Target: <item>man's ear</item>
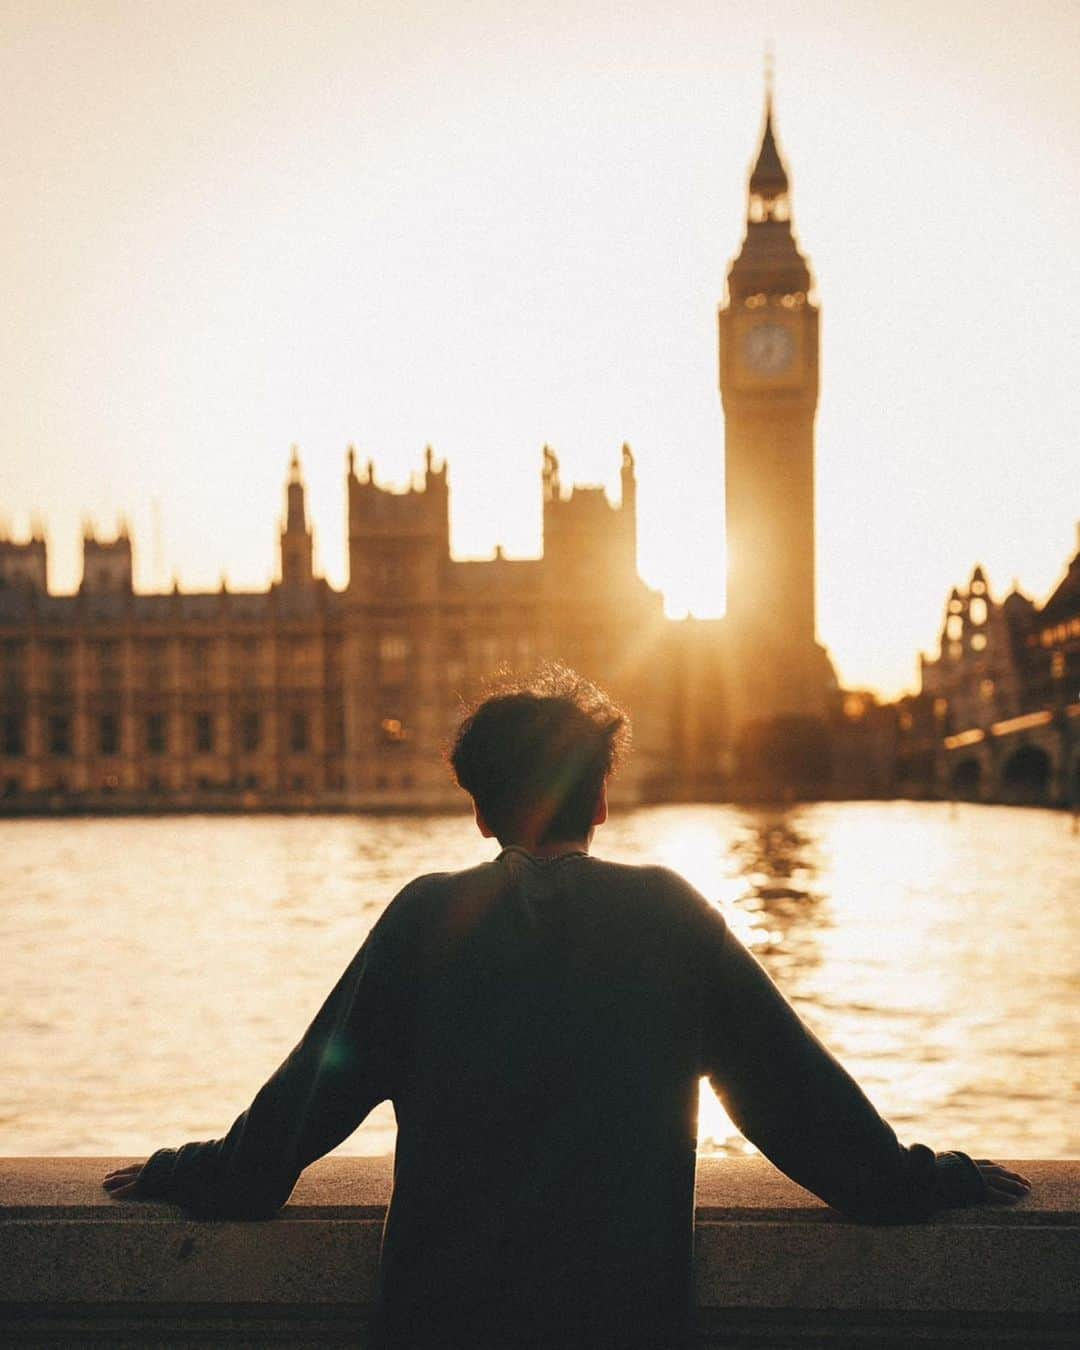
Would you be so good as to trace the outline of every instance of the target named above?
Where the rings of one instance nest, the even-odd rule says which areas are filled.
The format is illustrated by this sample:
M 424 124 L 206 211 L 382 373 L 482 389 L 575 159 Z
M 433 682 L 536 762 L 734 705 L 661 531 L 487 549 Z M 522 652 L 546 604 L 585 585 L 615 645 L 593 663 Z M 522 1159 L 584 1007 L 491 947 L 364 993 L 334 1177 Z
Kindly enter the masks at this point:
M 478 805 L 474 802 L 474 815 L 477 827 L 484 838 L 490 838 L 494 837 L 494 832 L 487 823 Z
M 592 826 L 595 827 L 604 824 L 608 817 L 608 806 L 605 782 L 602 786 L 600 792 L 592 821 Z

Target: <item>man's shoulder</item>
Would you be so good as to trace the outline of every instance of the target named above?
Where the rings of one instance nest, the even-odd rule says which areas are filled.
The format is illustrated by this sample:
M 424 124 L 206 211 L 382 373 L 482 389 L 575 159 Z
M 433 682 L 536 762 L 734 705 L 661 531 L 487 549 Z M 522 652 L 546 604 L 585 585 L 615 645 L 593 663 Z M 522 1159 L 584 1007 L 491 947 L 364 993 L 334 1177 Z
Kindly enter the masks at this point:
M 680 916 L 693 922 L 706 918 L 719 919 L 719 912 L 685 877 L 673 869 L 657 864 L 633 864 L 597 858 L 589 860 L 589 872 L 595 878 L 594 885 L 600 891 L 623 895 L 630 901 L 664 911 L 672 917 Z
M 488 861 L 465 869 L 428 873 L 415 877 L 402 887 L 389 903 L 381 916 L 380 923 L 393 925 L 419 923 L 454 901 L 460 894 L 494 887 L 497 883 L 497 867 L 495 861 Z
M 679 872 L 665 866 L 649 863 L 643 864 L 629 863 L 598 857 L 590 857 L 589 866 L 609 884 L 629 886 L 681 897 L 697 896 L 698 892 Z

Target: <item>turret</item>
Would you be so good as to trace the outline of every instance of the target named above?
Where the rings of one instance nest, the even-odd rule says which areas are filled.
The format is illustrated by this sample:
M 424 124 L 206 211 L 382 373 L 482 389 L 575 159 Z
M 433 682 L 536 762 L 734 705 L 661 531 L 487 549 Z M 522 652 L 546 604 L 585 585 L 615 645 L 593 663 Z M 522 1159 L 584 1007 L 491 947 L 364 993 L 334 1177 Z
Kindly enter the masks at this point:
M 559 463 L 554 451 L 546 443 L 542 450 L 543 458 L 542 479 L 543 499 L 544 504 L 560 500 L 561 495 L 561 486 L 559 472 Z
M 432 603 L 438 594 L 442 569 L 449 558 L 449 495 L 447 463 L 437 463 L 431 446 L 425 448 L 423 478 L 419 487 L 413 479 L 403 492 L 377 483 L 374 460 L 370 458 L 358 476 L 355 450 L 349 447 L 347 477 L 349 512 L 349 588 L 357 598 L 396 604 L 408 601 Z
M 310 586 L 314 580 L 313 563 L 313 534 L 307 523 L 305 491 L 297 446 L 292 447 L 286 493 L 286 518 L 280 537 L 281 583 L 287 590 Z
M 6 529 L 0 529 L 0 590 L 34 591 L 44 594 L 47 590 L 47 548 L 43 526 L 35 520 L 28 539 L 17 541 L 9 537 Z
M 79 590 L 81 594 L 133 594 L 133 560 L 130 530 L 126 521 L 120 520 L 116 535 L 112 540 L 98 539 L 93 525 L 88 522 L 84 523 L 83 548 L 83 574 Z
M 544 555 L 551 576 L 564 591 L 585 594 L 614 585 L 632 587 L 638 581 L 636 559 L 636 482 L 634 460 L 630 446 L 623 444 L 620 472 L 621 502 L 614 506 L 603 487 L 576 485 L 563 492 L 558 458 L 550 446 L 544 445 L 542 467 Z
M 620 474 L 621 492 L 621 505 L 620 509 L 624 539 L 624 547 L 628 556 L 629 564 L 633 571 L 637 571 L 637 554 L 636 550 L 637 532 L 636 506 L 637 490 L 634 455 L 628 443 L 622 445 L 622 458 Z

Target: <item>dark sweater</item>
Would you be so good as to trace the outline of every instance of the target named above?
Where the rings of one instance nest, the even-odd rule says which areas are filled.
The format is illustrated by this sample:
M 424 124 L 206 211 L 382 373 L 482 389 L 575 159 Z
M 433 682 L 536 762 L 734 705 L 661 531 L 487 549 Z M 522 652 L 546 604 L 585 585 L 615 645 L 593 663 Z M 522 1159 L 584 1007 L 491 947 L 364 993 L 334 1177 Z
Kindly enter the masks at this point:
M 398 1122 L 394 1188 L 384 1231 L 377 1308 L 380 1344 L 389 1347 L 671 1347 L 682 1343 L 690 1315 L 698 1082 L 706 1073 L 736 1125 L 789 1176 L 853 1218 L 889 1222 L 925 1218 L 938 1207 L 981 1199 L 982 1177 L 966 1156 L 903 1148 L 856 1084 L 800 1020 L 713 907 L 680 877 L 662 868 L 622 866 L 574 854 L 543 863 L 511 847 L 491 864 L 414 880 L 390 903 L 303 1038 L 223 1139 L 155 1153 L 140 1175 L 140 1193 L 171 1198 L 199 1217 L 265 1217 L 284 1203 L 303 1168 L 346 1138 L 380 1100 L 392 1099 Z

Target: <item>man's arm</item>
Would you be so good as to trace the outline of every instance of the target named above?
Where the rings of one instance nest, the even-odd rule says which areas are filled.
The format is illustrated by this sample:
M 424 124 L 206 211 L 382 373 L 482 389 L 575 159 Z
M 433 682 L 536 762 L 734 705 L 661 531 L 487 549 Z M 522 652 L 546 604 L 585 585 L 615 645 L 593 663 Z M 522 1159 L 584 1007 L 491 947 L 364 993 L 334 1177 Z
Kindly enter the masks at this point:
M 704 1069 L 735 1125 L 781 1170 L 834 1207 L 867 1221 L 894 1222 L 924 1218 L 940 1208 L 1018 1199 L 1030 1189 L 1024 1179 L 990 1162 L 974 1163 L 965 1153 L 936 1154 L 921 1144 L 905 1149 L 854 1080 L 801 1020 L 757 962 L 730 931 L 715 910 L 710 910 L 705 989 Z
M 378 1102 L 392 1095 L 400 1062 L 405 1020 L 377 927 L 344 973 L 301 1040 L 222 1139 L 159 1150 L 143 1166 L 124 1169 L 105 1178 L 105 1186 L 115 1198 L 163 1198 L 175 1201 L 197 1217 L 268 1218 L 285 1202 L 303 1168 L 347 1137 Z

